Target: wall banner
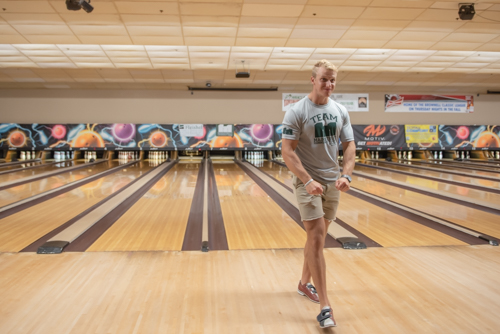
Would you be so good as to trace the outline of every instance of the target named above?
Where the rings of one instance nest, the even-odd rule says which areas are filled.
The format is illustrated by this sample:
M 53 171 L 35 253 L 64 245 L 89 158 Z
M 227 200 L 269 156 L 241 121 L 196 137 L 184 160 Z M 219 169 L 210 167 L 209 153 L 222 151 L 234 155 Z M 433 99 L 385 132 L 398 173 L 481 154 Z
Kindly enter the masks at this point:
M 470 113 L 474 112 L 473 95 L 411 95 L 389 94 L 385 94 L 385 112 L 417 112 L 440 113 Z
M 369 94 L 365 93 L 360 93 L 358 94 L 333 94 L 329 97 L 333 100 L 342 105 L 346 108 L 348 112 L 369 112 Z M 286 112 L 288 110 L 292 107 L 303 98 L 309 94 L 307 93 L 282 93 L 282 111 Z
M 377 149 L 378 146 L 383 150 L 393 150 L 393 149 L 406 147 L 404 132 L 404 125 L 375 125 L 352 125 L 353 129 L 356 146 L 357 149 L 365 150 L 368 149 Z

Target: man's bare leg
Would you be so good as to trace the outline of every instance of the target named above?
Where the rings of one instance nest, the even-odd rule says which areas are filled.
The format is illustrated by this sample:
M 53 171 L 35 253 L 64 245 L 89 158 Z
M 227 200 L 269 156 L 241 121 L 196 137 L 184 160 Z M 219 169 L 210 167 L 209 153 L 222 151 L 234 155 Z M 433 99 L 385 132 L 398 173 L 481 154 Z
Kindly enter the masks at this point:
M 303 270 L 301 278 L 301 283 L 303 284 L 312 283 L 311 280 L 311 272 L 309 269 L 306 259 L 305 255 L 304 257 Z M 324 219 L 325 225 L 325 231 L 323 240 L 325 240 L 328 229 L 332 221 L 330 220 Z M 305 253 L 305 248 L 304 250 L 304 255 Z
M 327 294 L 326 279 L 326 265 L 323 252 L 327 227 L 323 218 L 319 218 L 319 219 L 303 222 L 307 233 L 307 239 L 304 251 L 305 263 L 306 261 L 316 288 L 320 302 L 320 307 L 330 306 Z M 302 283 L 304 284 L 308 282 L 307 281 Z

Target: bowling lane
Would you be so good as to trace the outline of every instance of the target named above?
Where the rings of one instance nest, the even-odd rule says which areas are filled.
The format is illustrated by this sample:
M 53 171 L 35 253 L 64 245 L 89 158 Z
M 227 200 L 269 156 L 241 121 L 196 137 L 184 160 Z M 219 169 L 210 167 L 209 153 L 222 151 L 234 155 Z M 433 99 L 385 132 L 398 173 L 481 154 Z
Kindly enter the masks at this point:
M 213 165 L 219 198 L 225 226 L 229 249 L 268 249 L 291 248 L 303 248 L 306 240 L 306 232 L 294 221 L 245 173 L 235 163 L 227 164 L 214 162 Z
M 87 251 L 156 251 L 181 250 L 183 242 L 196 185 L 200 163 L 178 163 L 168 172 L 137 202 L 104 233 Z
M 500 189 L 500 182 L 497 182 L 489 180 L 477 179 L 472 175 L 468 173 L 461 175 L 450 174 L 445 171 L 441 171 L 441 172 L 422 169 L 412 168 L 411 165 L 403 165 L 381 164 L 377 162 L 372 162 L 368 161 L 363 163 L 367 165 L 378 166 L 391 169 L 397 171 L 411 172 L 417 176 L 427 176 L 439 178 L 445 180 L 467 183 L 467 184 L 493 188 Z
M 447 194 L 458 195 L 468 199 L 473 199 L 481 202 L 486 205 L 490 204 L 497 206 L 500 202 L 500 195 L 493 193 L 468 188 L 464 186 L 458 186 L 437 181 L 425 179 L 417 176 L 412 176 L 400 174 L 384 170 L 370 168 L 357 165 L 355 167 L 355 171 L 366 173 L 383 180 L 403 182 L 409 185 L 414 185 L 426 189 L 436 191 L 436 190 L 443 194 Z
M 455 245 L 467 245 L 467 244 L 448 235 L 381 208 L 374 204 L 359 199 L 347 193 L 341 193 L 341 200 L 338 211 L 337 217 L 352 227 L 376 242 L 385 247 L 418 246 Z M 288 173 L 288 168 L 279 165 L 270 163 L 261 168 L 271 175 L 273 171 L 292 186 L 292 173 Z
M 120 170 L 112 174 L 99 179 L 60 195 L 52 199 L 36 205 L 0 220 L 0 252 L 18 252 L 43 236 L 66 222 L 100 201 L 119 190 L 133 181 L 152 168 L 147 162 L 142 161 Z
M 263 162 L 262 166 L 258 167 L 261 170 L 289 187 L 293 189 L 293 184 L 292 179 L 293 175 L 288 168 L 272 162 L 267 160 Z
M 61 162 L 61 163 L 46 165 L 48 166 L 42 166 L 38 168 L 29 169 L 25 169 L 10 173 L 2 175 L 0 175 L 0 185 L 5 182 L 9 182 L 23 179 L 24 178 L 44 174 L 42 173 L 52 172 L 57 170 L 61 170 L 67 167 L 77 166 L 85 163 L 85 160 L 76 160 L 78 161 Z
M 55 189 L 72 182 L 77 181 L 104 171 L 119 165 L 119 161 L 117 160 L 92 165 L 87 168 L 83 168 L 55 175 L 28 183 L 27 183 L 0 191 L 0 207 L 25 199 L 50 190 Z
M 400 204 L 457 224 L 500 239 L 500 224 L 498 224 L 499 216 L 494 214 L 470 208 L 461 204 L 457 204 L 404 189 L 354 175 L 351 187 L 355 188 Z
M 9 171 L 20 169 L 33 166 L 42 165 L 42 163 L 41 161 L 37 161 L 37 162 L 24 163 L 20 164 L 10 165 L 2 166 L 4 165 L 0 164 L 0 172 Z
M 475 171 L 476 168 L 478 172 L 487 172 L 496 173 L 496 174 L 500 173 L 500 169 L 489 166 L 476 166 L 469 164 L 458 162 L 453 161 L 449 161 L 433 160 L 435 161 L 428 160 L 430 161 L 410 161 L 414 164 L 422 166 L 439 166 L 440 169 L 442 166 L 446 166 L 454 168 L 466 173 L 470 171 Z

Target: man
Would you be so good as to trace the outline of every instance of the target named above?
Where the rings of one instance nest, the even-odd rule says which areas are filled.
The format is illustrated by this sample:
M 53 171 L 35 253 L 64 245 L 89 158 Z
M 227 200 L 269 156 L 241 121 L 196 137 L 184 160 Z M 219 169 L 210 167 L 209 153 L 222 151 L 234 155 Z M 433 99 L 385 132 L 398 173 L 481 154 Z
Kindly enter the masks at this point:
M 335 219 L 341 191 L 349 190 L 355 158 L 355 146 L 353 133 L 348 113 L 344 107 L 329 98 L 335 88 L 337 75 L 337 68 L 326 60 L 322 60 L 313 66 L 311 81 L 312 89 L 310 94 L 298 102 L 286 113 L 283 121 L 282 154 L 286 165 L 294 174 L 294 191 L 298 202 L 300 214 L 307 233 L 307 239 L 304 251 L 304 266 L 298 289 L 299 294 L 306 296 L 312 301 L 320 304 L 320 313 L 317 318 L 321 328 L 336 326 L 331 307 L 327 294 L 326 279 L 326 267 L 323 251 L 326 235 L 330 223 Z M 344 153 L 343 172 L 341 176 L 338 163 L 338 147 L 340 137 Z M 311 284 L 311 275 L 316 287 Z

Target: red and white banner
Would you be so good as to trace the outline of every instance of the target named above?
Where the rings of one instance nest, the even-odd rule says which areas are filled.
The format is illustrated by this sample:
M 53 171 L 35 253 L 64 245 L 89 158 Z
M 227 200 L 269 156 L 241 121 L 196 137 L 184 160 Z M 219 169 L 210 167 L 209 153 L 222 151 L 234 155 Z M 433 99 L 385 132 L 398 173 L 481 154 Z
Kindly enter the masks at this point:
M 474 103 L 472 95 L 416 95 L 394 94 L 385 94 L 385 112 L 417 112 L 440 113 L 470 113 L 474 112 Z

